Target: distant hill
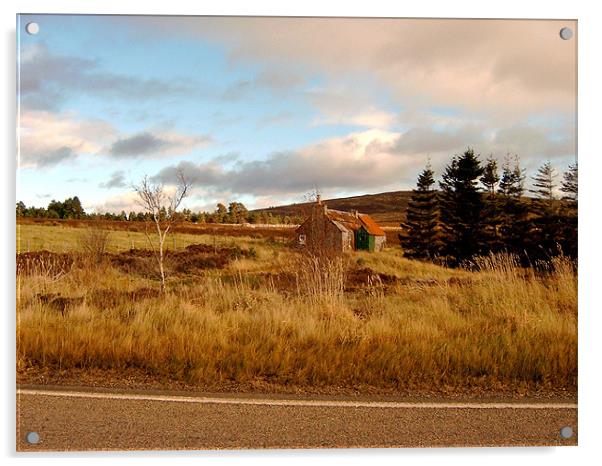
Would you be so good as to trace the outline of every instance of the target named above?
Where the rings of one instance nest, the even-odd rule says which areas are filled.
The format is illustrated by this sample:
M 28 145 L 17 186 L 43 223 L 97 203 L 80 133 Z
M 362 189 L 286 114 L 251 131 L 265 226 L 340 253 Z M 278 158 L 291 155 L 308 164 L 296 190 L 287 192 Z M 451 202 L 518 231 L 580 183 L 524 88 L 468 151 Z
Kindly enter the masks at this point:
M 412 191 L 396 191 L 376 194 L 368 194 L 344 198 L 329 199 L 322 201 L 330 208 L 345 211 L 358 210 L 359 212 L 371 215 L 377 222 L 383 226 L 398 226 L 405 218 L 405 214 Z M 306 215 L 312 203 L 300 203 L 254 210 L 255 213 L 267 212 L 272 214 L 281 216 Z

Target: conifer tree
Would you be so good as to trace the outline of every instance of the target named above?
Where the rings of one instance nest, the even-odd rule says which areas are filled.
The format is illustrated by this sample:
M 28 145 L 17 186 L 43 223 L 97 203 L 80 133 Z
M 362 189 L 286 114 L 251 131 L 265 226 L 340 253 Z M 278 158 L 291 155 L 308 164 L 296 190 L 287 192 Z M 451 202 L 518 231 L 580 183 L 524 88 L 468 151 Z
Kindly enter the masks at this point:
M 563 178 L 560 189 L 565 195 L 562 199 L 577 202 L 578 198 L 578 167 L 577 162 L 574 164 L 568 166 L 568 171 L 564 173 Z
M 457 265 L 480 252 L 481 236 L 481 218 L 483 207 L 483 201 L 478 185 L 479 178 L 484 174 L 479 158 L 475 155 L 473 150 L 469 148 L 463 155 L 454 157 L 451 162 L 446 168 L 440 183 L 441 191 L 441 220 L 444 232 L 445 252 L 451 265 Z
M 498 193 L 507 196 L 517 197 L 520 198 L 524 193 L 524 189 L 525 175 L 524 170 L 520 166 L 520 161 L 517 155 L 513 159 L 508 155 L 505 160 L 503 167 L 502 176 L 499 185 Z
M 434 187 L 435 183 L 434 174 L 429 163 L 418 177 L 417 187 L 413 191 L 406 214 L 406 223 L 401 225 L 405 228 L 405 234 L 399 236 L 407 257 L 424 258 L 432 259 L 438 256 L 441 249 L 440 229 L 438 217 L 438 204 L 437 193 Z
M 484 168 L 483 174 L 480 180 L 483 185 L 486 189 L 487 193 L 491 194 L 495 194 L 495 190 L 497 185 L 500 180 L 497 162 L 495 158 L 489 157 L 486 164 Z
M 539 168 L 537 174 L 532 177 L 534 189 L 530 189 L 530 192 L 534 194 L 539 198 L 549 201 L 553 201 L 555 199 L 554 190 L 556 186 L 555 179 L 557 175 L 554 168 L 548 160 Z
M 520 255 L 526 260 L 525 247 L 526 249 L 525 239 L 530 228 L 528 221 L 528 206 L 523 198 L 525 175 L 524 171 L 520 166 L 520 161 L 517 155 L 513 158 L 507 155 L 502 170 L 502 174 L 499 185 L 498 192 L 500 196 L 500 237 L 503 245 L 503 249 L 508 252 Z
M 578 231 L 578 168 L 577 163 L 568 166 L 568 171 L 564 173 L 560 190 L 564 193 L 562 208 L 563 225 L 561 235 L 561 245 L 563 253 L 575 258 L 577 257 Z
M 484 198 L 484 204 L 482 220 L 482 248 L 483 252 L 498 252 L 504 249 L 504 245 L 501 236 L 500 230 L 501 218 L 500 203 L 496 193 L 496 189 L 500 179 L 497 162 L 493 157 L 489 157 L 483 171 L 483 175 L 480 180 L 484 187 L 487 193 Z
M 16 205 L 16 215 L 17 217 L 21 217 L 26 216 L 27 208 L 25 204 L 21 201 L 19 201 Z
M 533 208 L 532 215 L 532 228 L 529 233 L 528 238 L 532 243 L 532 247 L 529 247 L 530 258 L 547 260 L 551 256 L 555 255 L 562 251 L 564 223 L 554 192 L 557 186 L 555 179 L 557 175 L 552 163 L 548 161 L 541 166 L 533 177 L 533 189 L 529 189 L 531 193 L 535 194 L 536 198 L 532 204 Z

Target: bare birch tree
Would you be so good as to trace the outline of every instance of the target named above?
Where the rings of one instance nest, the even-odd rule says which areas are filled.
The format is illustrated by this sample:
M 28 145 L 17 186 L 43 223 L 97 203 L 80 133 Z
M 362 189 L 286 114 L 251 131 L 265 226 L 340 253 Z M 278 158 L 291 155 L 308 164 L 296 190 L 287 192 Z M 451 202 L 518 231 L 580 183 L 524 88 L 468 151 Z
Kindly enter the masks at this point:
M 168 233 L 178 218 L 177 210 L 190 189 L 190 185 L 180 170 L 177 174 L 177 182 L 175 191 L 171 194 L 166 191 L 163 184 L 158 184 L 152 181 L 148 176 L 144 176 L 140 183 L 132 186 L 139 198 L 139 205 L 150 215 L 156 231 L 158 247 L 156 247 L 147 230 L 145 232 L 152 248 L 158 263 L 161 280 L 161 291 L 165 294 L 166 288 L 164 262 L 164 244 Z

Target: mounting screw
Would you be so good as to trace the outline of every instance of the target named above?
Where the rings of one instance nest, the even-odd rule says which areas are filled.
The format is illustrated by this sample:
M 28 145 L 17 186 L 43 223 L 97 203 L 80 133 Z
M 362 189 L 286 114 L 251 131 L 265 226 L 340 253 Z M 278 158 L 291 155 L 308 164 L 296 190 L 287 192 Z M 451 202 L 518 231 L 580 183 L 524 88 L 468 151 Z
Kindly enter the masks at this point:
M 36 432 L 28 432 L 26 435 L 26 441 L 30 444 L 38 444 L 40 440 L 39 434 Z
M 566 27 L 565 27 L 561 29 L 559 33 L 560 37 L 564 40 L 568 40 L 572 38 L 573 36 L 573 32 L 570 28 Z
M 34 22 L 29 22 L 25 27 L 26 32 L 31 35 L 34 35 L 38 33 L 39 31 L 39 27 L 38 23 Z
M 572 437 L 573 435 L 573 430 L 570 426 L 566 426 L 562 428 L 561 427 L 560 433 L 561 437 L 565 439 L 568 439 Z

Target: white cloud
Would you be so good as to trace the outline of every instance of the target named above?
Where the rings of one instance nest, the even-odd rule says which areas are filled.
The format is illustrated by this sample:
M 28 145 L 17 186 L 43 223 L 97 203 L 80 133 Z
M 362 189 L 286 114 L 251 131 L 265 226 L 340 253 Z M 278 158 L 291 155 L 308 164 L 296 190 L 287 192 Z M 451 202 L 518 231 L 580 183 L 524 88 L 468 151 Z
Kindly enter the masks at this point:
M 255 196 L 271 196 L 275 194 L 296 194 L 306 192 L 316 186 L 321 188 L 360 189 L 372 189 L 396 183 L 403 174 L 406 168 L 414 163 L 415 158 L 407 158 L 395 153 L 391 150 L 399 134 L 382 130 L 370 130 L 362 132 L 353 133 L 343 137 L 331 138 L 295 151 L 275 152 L 262 160 L 248 161 L 238 160 L 231 169 L 225 169 L 214 162 L 196 165 L 188 162 L 164 168 L 154 179 L 167 183 L 173 182 L 176 170 L 181 169 L 187 177 L 198 182 L 200 186 L 208 186 L 238 194 L 251 194 Z
M 118 132 L 113 126 L 99 119 L 82 119 L 73 113 L 68 112 L 59 114 L 43 111 L 28 111 L 21 113 L 19 133 L 20 143 L 19 164 L 20 168 L 31 168 L 51 166 L 74 159 L 79 154 L 95 154 L 100 151 L 104 142 L 116 136 Z
M 374 108 L 370 108 L 365 111 L 358 113 L 353 113 L 347 114 L 341 113 L 337 115 L 332 113 L 329 115 L 317 117 L 313 122 L 314 125 L 320 125 L 339 124 L 359 126 L 374 129 L 388 129 L 396 120 L 396 116 L 394 113 L 388 112 Z
M 318 18 L 274 18 L 256 17 L 188 18 L 184 17 L 158 18 L 148 17 L 143 19 L 118 18 L 113 21 L 125 22 L 129 27 L 171 35 L 180 34 L 212 41 L 226 47 L 233 62 L 244 61 L 283 68 L 304 66 L 312 70 L 331 76 L 333 83 L 353 73 L 369 74 L 388 89 L 404 106 L 414 107 L 432 104 L 455 106 L 473 111 L 483 111 L 497 116 L 522 115 L 538 111 L 574 112 L 576 75 L 576 41 L 561 41 L 557 33 L 561 27 L 569 25 L 576 29 L 576 22 L 563 20 L 493 20 Z
M 127 213 L 134 211 L 138 212 L 142 211 L 139 201 L 138 195 L 134 192 L 130 192 L 122 194 L 116 196 L 112 196 L 106 199 L 102 202 L 83 206 L 88 210 L 98 213 L 103 213 L 107 212 L 116 213 L 123 211 Z
M 154 157 L 172 156 L 184 154 L 196 148 L 204 146 L 212 142 L 208 135 L 190 135 L 159 129 L 152 129 L 131 135 L 123 134 L 112 125 L 100 119 L 84 118 L 73 112 L 54 113 L 42 110 L 36 111 L 29 110 L 21 112 L 19 132 L 19 168 L 43 168 L 71 162 L 80 155 L 111 156 L 115 158 Z M 106 141 L 112 141 L 108 146 Z
M 527 168 L 531 169 L 542 159 L 560 159 L 572 156 L 574 143 L 569 131 L 562 134 L 548 131 L 544 128 L 527 125 L 507 127 L 496 132 L 486 133 L 479 126 L 467 125 L 459 127 L 450 127 L 436 130 L 430 127 L 416 127 L 403 132 L 396 132 L 377 129 L 355 132 L 342 137 L 330 138 L 295 150 L 272 153 L 262 160 L 245 161 L 240 159 L 228 169 L 217 160 L 201 164 L 186 162 L 166 167 L 155 176 L 155 180 L 169 184 L 174 182 L 177 170 L 181 170 L 196 186 L 209 192 L 221 190 L 235 195 L 252 195 L 258 199 L 263 198 L 268 202 L 279 197 L 297 197 L 317 187 L 326 192 L 380 192 L 396 189 L 406 189 L 414 186 L 416 176 L 430 158 L 439 175 L 453 155 L 460 154 L 470 146 L 484 158 L 492 154 L 502 161 L 507 153 L 517 153 Z

